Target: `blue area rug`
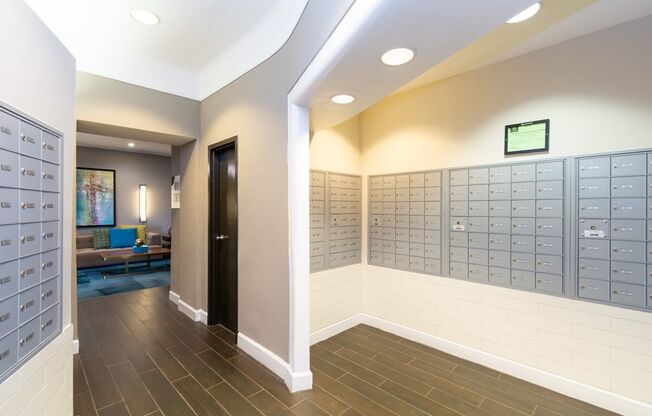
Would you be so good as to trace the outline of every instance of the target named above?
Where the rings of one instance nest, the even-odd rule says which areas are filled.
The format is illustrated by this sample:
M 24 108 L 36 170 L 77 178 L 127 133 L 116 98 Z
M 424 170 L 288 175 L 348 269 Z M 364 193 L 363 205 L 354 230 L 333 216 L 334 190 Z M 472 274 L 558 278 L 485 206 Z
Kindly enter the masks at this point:
M 104 279 L 101 273 L 107 270 L 124 270 L 124 265 L 110 266 L 78 270 L 77 275 L 77 296 L 78 300 L 89 298 L 102 296 L 160 286 L 165 286 L 170 284 L 170 274 L 169 270 L 160 270 L 149 273 L 144 273 L 114 277 Z M 152 261 L 152 267 L 163 267 L 167 264 L 164 259 L 159 261 Z M 142 267 L 142 264 L 134 263 L 129 266 L 135 271 Z

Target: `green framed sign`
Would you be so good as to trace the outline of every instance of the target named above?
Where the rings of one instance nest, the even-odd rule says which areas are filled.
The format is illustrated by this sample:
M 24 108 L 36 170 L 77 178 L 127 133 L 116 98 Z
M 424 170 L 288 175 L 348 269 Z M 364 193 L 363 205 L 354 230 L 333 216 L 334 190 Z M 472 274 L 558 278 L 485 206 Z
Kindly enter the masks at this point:
M 506 155 L 520 154 L 524 153 L 543 152 L 549 150 L 549 134 L 550 120 L 546 119 L 509 125 L 505 126 L 504 153 Z

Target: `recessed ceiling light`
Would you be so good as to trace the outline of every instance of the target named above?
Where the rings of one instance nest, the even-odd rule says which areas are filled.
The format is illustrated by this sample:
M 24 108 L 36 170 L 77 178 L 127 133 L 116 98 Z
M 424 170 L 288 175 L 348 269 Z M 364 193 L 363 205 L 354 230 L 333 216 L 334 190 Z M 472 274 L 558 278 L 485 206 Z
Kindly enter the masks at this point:
M 339 94 L 331 97 L 331 101 L 334 103 L 339 104 L 349 104 L 355 101 L 355 97 L 351 95 L 347 94 Z
M 146 10 L 140 9 L 133 9 L 131 12 L 131 16 L 136 20 L 141 23 L 152 26 L 158 24 L 160 20 L 155 14 Z
M 506 22 L 512 24 L 522 22 L 529 19 L 535 15 L 540 10 L 541 6 L 541 2 L 537 2 L 532 5 L 516 15 Z
M 129 142 L 128 144 L 129 145 L 127 146 L 132 148 L 136 146 L 135 145 L 133 142 Z
M 396 48 L 389 50 L 382 55 L 381 60 L 383 63 L 389 66 L 397 66 L 405 64 L 409 62 L 414 58 L 415 54 L 414 50 L 407 48 L 402 47 L 400 48 Z

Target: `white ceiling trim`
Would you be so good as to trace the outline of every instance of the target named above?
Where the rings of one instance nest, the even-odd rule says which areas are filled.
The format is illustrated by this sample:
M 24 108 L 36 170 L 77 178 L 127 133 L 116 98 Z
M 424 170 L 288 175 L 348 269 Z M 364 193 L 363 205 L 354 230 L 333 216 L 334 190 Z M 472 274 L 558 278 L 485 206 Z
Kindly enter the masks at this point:
M 252 32 L 200 71 L 199 81 L 200 101 L 216 92 L 269 58 L 281 48 L 289 38 L 297 24 L 309 0 L 295 0 L 290 10 L 278 6 L 266 17 L 257 30 Z M 260 39 L 266 39 L 262 43 Z
M 161 2 L 157 0 L 69 0 L 60 4 L 47 0 L 25 0 L 76 57 L 78 70 L 128 83 L 196 100 L 203 100 L 269 58 L 283 46 L 295 28 L 309 0 L 245 0 L 234 2 L 223 0 L 196 0 L 196 4 L 190 6 L 181 0 Z M 129 17 L 127 12 L 135 6 L 150 9 L 161 17 L 161 24 L 154 27 L 144 27 Z

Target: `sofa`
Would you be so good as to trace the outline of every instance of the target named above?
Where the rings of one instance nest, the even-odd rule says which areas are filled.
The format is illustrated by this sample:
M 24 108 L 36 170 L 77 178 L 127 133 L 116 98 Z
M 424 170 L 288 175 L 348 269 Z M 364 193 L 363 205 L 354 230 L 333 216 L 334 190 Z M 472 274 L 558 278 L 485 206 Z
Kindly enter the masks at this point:
M 106 262 L 99 256 L 103 253 L 120 250 L 124 250 L 124 248 L 116 248 L 94 249 L 93 234 L 80 234 L 78 233 L 76 237 L 76 251 L 77 269 L 110 265 L 120 264 L 124 263 L 120 261 Z M 162 247 L 162 238 L 161 234 L 151 232 L 147 232 L 145 242 L 150 247 Z

